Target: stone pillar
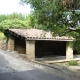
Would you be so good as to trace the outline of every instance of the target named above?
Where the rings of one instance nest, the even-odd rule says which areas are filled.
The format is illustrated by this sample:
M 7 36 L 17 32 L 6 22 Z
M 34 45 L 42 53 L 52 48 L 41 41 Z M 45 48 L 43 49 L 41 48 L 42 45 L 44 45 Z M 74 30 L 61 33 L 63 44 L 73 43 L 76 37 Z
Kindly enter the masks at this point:
M 70 46 L 70 42 L 67 42 L 66 47 L 66 59 L 73 59 L 73 50 Z
M 9 39 L 8 41 L 8 45 L 7 46 L 8 50 L 13 51 L 14 51 L 14 40 L 13 39 Z
M 26 54 L 27 60 L 31 61 L 34 60 L 35 60 L 35 41 L 26 41 Z

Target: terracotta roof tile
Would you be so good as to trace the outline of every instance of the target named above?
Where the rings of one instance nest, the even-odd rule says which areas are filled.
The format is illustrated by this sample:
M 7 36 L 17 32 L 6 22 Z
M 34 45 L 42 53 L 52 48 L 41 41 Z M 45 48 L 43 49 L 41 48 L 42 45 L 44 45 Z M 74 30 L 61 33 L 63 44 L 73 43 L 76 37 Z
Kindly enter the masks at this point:
M 73 41 L 73 38 L 71 37 L 62 36 L 62 37 L 57 36 L 55 37 L 52 36 L 51 32 L 47 32 L 43 30 L 35 29 L 10 29 L 8 30 L 18 35 L 25 37 L 25 38 L 31 40 L 29 39 L 38 40 L 36 39 L 41 40 L 41 39 L 44 40 L 59 40 L 62 41 L 60 40 L 65 41 Z

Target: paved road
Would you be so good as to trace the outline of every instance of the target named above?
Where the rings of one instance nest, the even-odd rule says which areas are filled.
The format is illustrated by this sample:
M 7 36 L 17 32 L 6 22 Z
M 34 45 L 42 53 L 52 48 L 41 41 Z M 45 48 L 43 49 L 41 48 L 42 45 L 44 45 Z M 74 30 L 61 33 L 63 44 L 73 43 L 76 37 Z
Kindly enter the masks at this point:
M 24 60 L 17 55 L 16 55 L 13 53 L 7 52 L 0 50 L 0 80 L 70 80 L 68 79 L 67 79 L 61 76 L 56 75 L 56 72 L 49 73 L 48 70 L 48 68 L 43 66 L 40 66 L 36 64 L 34 65 Z M 76 80 L 78 80 L 77 78 Z M 47 69 L 44 69 L 45 68 Z M 47 71 L 44 71 L 45 70 Z

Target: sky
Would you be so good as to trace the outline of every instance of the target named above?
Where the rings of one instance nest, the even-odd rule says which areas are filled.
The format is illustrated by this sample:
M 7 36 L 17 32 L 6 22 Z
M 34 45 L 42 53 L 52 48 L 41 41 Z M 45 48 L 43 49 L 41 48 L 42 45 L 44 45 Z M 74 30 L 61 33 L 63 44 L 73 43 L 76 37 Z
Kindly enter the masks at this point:
M 31 10 L 29 5 L 24 4 L 24 6 L 19 4 L 20 0 L 0 0 L 0 14 L 12 14 L 14 12 L 25 14 L 30 14 L 30 10 Z

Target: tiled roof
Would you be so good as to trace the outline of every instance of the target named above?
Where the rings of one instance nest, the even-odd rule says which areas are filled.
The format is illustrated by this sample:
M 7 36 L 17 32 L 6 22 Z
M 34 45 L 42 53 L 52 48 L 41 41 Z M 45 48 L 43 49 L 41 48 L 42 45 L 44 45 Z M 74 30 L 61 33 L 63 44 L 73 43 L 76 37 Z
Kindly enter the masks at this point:
M 9 31 L 21 36 L 26 38 L 28 40 L 49 40 L 62 41 L 73 41 L 73 38 L 71 37 L 62 36 L 62 37 L 57 36 L 55 37 L 52 36 L 51 32 L 47 32 L 43 30 L 35 29 L 9 29 Z

